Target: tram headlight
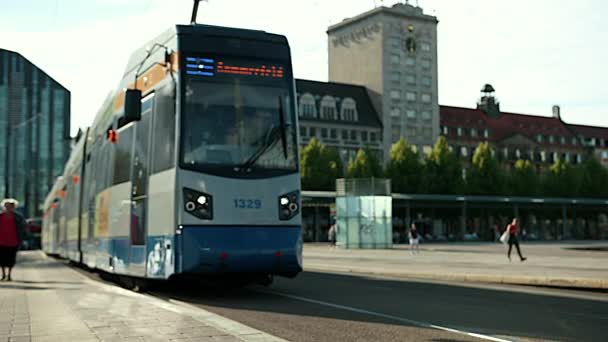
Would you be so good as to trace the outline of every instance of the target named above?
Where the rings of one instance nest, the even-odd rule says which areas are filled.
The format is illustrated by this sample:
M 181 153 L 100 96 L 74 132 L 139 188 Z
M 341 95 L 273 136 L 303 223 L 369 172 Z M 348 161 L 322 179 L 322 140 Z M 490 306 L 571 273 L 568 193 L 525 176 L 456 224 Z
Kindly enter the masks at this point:
M 300 209 L 300 191 L 296 191 L 279 196 L 279 220 L 288 220 L 292 218 L 298 214 Z
M 185 211 L 192 215 L 201 219 L 211 220 L 213 217 L 212 195 L 186 188 L 183 189 L 184 199 L 184 207 Z

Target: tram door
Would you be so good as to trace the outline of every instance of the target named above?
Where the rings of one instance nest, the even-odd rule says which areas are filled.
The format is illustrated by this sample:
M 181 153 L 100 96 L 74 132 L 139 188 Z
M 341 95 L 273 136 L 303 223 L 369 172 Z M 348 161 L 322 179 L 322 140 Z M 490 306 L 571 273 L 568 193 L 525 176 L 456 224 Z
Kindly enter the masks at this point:
M 146 276 L 146 265 L 147 215 L 148 193 L 149 157 L 149 148 L 150 132 L 153 102 L 153 94 L 142 99 L 142 113 L 141 120 L 136 123 L 134 144 L 131 167 L 131 211 L 130 234 L 130 254 L 129 267 L 132 274 L 138 276 Z

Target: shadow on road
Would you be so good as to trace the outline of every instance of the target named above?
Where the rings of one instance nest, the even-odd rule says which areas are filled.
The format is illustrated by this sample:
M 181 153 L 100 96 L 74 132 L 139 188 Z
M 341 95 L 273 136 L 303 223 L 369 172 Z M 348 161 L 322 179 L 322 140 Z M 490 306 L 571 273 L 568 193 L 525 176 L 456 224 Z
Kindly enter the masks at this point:
M 548 339 L 573 340 L 604 340 L 603 328 L 608 324 L 608 302 L 565 297 L 548 294 L 533 294 L 507 291 L 496 289 L 483 289 L 454 285 L 371 278 L 362 276 L 305 272 L 293 280 L 279 279 L 268 289 L 260 287 L 232 288 L 202 287 L 194 283 L 173 283 L 155 286 L 154 291 L 168 297 L 213 308 L 233 310 L 243 310 L 309 317 L 399 325 L 413 325 L 403 321 L 304 301 L 281 295 L 301 297 L 321 302 L 350 307 L 419 322 L 424 322 L 484 334 Z

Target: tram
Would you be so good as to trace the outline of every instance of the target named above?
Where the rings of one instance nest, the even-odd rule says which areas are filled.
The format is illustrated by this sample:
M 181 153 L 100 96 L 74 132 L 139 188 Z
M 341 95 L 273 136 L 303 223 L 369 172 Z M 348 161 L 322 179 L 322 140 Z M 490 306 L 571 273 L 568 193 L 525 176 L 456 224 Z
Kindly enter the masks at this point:
M 102 271 L 138 279 L 167 279 L 180 276 L 211 276 L 226 275 L 270 279 L 274 276 L 295 277 L 302 269 L 301 209 L 295 89 L 289 44 L 286 37 L 261 31 L 193 24 L 173 27 L 133 53 L 118 87 L 106 100 L 91 125 L 79 138 L 72 151 L 62 177 L 58 178 L 44 204 L 43 248 L 46 253 L 54 254 Z

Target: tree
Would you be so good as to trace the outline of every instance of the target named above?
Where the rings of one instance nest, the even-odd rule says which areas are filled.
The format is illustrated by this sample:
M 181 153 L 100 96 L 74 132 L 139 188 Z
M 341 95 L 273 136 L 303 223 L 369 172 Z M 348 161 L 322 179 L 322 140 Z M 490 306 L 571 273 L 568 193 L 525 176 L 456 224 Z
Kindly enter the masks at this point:
M 507 194 L 516 196 L 535 196 L 539 194 L 540 181 L 533 164 L 530 161 L 521 159 L 516 161 L 513 169 L 509 177 Z
M 468 193 L 475 195 L 493 195 L 504 194 L 504 177 L 498 161 L 493 155 L 492 150 L 488 142 L 482 142 L 476 147 L 473 157 L 472 164 L 467 173 L 467 183 Z
M 569 164 L 560 159 L 556 159 L 544 176 L 542 188 L 542 195 L 550 197 L 575 197 L 579 196 L 579 187 L 580 183 L 579 178 L 579 172 Z
M 338 153 L 335 149 L 329 148 L 319 142 L 316 138 L 312 138 L 307 146 L 301 151 L 301 166 L 302 188 L 309 190 L 335 190 L 335 179 L 343 176 L 343 165 Z
M 386 176 L 391 179 L 392 192 L 405 193 L 416 193 L 422 190 L 421 186 L 423 166 L 419 158 L 419 154 L 413 150 L 404 138 L 401 138 L 398 142 L 392 145 L 389 164 L 387 165 Z
M 600 198 L 604 198 L 608 197 L 608 170 L 606 170 L 594 156 L 590 156 L 579 168 L 580 184 L 579 193 L 581 197 Z
M 378 159 L 374 153 L 367 148 L 365 149 L 359 149 L 355 158 L 355 159 L 349 161 L 347 175 L 351 178 L 357 178 L 380 177 L 382 176 L 382 167 Z
M 462 176 L 462 167 L 460 162 L 456 155 L 451 151 L 445 137 L 440 136 L 436 142 L 432 150 L 425 158 L 424 173 L 424 188 L 428 193 L 437 194 L 456 194 L 461 193 L 464 189 L 464 184 Z

